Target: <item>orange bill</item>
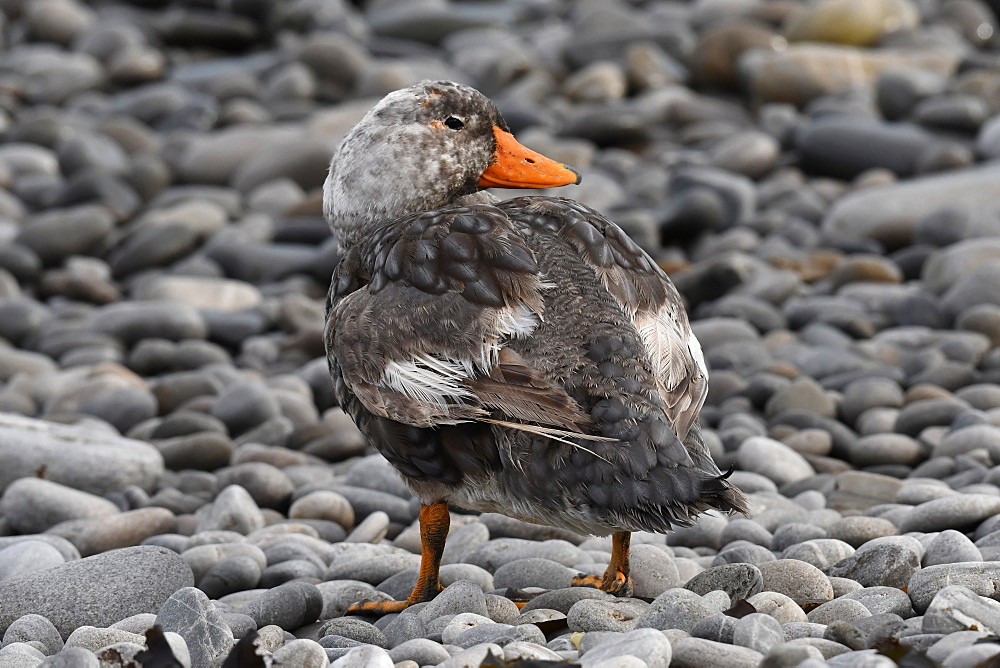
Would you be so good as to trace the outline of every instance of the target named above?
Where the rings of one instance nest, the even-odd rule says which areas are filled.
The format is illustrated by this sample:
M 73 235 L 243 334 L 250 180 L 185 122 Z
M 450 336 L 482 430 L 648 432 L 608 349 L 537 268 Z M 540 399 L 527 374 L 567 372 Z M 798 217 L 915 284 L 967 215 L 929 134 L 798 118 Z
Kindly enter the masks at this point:
M 481 176 L 478 185 L 482 188 L 546 188 L 580 183 L 580 174 L 572 168 L 546 157 L 523 146 L 509 133 L 494 125 L 493 129 L 496 140 L 496 149 L 491 163 Z

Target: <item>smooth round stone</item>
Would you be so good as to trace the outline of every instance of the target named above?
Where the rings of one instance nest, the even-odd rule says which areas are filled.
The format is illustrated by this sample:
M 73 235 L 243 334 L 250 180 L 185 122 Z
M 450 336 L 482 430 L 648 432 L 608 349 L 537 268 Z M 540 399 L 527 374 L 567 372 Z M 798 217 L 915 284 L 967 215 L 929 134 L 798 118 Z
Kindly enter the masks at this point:
M 911 437 L 900 434 L 883 433 L 885 434 L 874 434 L 860 438 L 851 446 L 850 459 L 853 464 L 860 467 L 875 466 L 886 464 L 902 464 L 911 466 L 919 463 L 927 457 L 927 451 L 920 443 Z
M 0 458 L 5 463 L 0 469 L 0 489 L 5 489 L 15 480 L 34 477 L 37 471 L 44 468 L 47 481 L 64 485 L 95 494 L 104 494 L 133 485 L 149 490 L 153 490 L 164 470 L 162 457 L 151 444 L 131 439 L 122 438 L 107 431 L 82 425 L 74 426 L 57 424 L 10 414 L 1 414 L 0 419 Z
M 261 383 L 250 382 L 233 384 L 221 393 L 212 408 L 212 415 L 224 422 L 232 435 L 237 436 L 280 414 L 280 406 L 273 392 Z
M 845 594 L 843 598 L 860 601 L 873 615 L 890 613 L 898 615 L 903 618 L 913 617 L 913 609 L 909 597 L 902 590 L 892 587 L 868 587 Z
M 972 529 L 984 520 L 1000 512 L 1000 497 L 977 494 L 958 494 L 925 502 L 914 508 L 903 520 L 899 527 L 902 532 L 920 531 L 925 532 L 940 531 L 948 529 Z
M 994 633 L 1000 630 L 1000 606 L 995 601 L 982 597 L 969 588 L 959 585 L 949 585 L 938 591 L 924 613 L 922 627 L 923 633 L 950 633 L 967 630 L 971 626 Z
M 256 588 L 261 579 L 262 569 L 255 559 L 247 556 L 234 556 L 222 560 L 210 568 L 198 581 L 197 586 L 212 599 L 218 599 L 228 594 Z
M 745 441 L 737 452 L 737 461 L 740 468 L 764 475 L 779 485 L 790 483 L 805 479 L 815 474 L 813 467 L 799 454 L 781 442 L 764 437 L 753 437 Z
M 746 599 L 761 591 L 763 583 L 760 569 L 756 565 L 741 563 L 733 563 L 713 567 L 700 573 L 686 583 L 684 587 L 702 596 L 712 591 L 720 590 L 726 592 L 732 601 Z
M 173 513 L 164 508 L 143 508 L 103 518 L 69 520 L 51 527 L 47 533 L 64 537 L 76 546 L 81 555 L 85 557 L 115 549 L 137 545 L 148 537 L 173 532 L 176 527 L 176 520 Z
M 39 533 L 58 523 L 74 519 L 91 519 L 106 518 L 120 513 L 117 506 L 103 498 L 43 479 L 31 477 L 19 479 L 8 486 L 0 502 L 0 509 L 14 528 L 24 534 Z
M 800 543 L 813 539 L 826 538 L 827 534 L 826 529 L 810 524 L 793 522 L 779 527 L 774 532 L 770 545 L 771 550 L 777 552 L 781 552 L 788 548 Z
M 540 558 L 527 558 L 514 561 L 505 564 L 496 570 L 494 574 L 494 583 L 497 588 L 506 588 L 523 589 L 527 587 L 540 587 L 546 589 L 560 589 L 570 586 L 573 579 L 577 574 L 575 570 L 548 559 Z
M 123 302 L 98 308 L 88 320 L 88 327 L 94 331 L 107 334 L 119 339 L 127 345 L 132 345 L 142 339 L 151 338 L 159 338 L 177 341 L 188 339 L 204 339 L 208 333 L 203 319 L 195 309 L 178 303 L 159 301 L 148 302 Z
M 726 644 L 698 638 L 685 638 L 674 646 L 670 666 L 677 668 L 753 668 L 759 666 L 763 658 L 761 653 L 749 648 Z
M 418 617 L 422 622 L 427 623 L 447 615 L 454 615 L 468 612 L 487 617 L 487 612 L 485 596 L 477 584 L 470 581 L 459 581 L 448 587 L 424 607 L 419 610 Z
M 31 540 L 25 540 L 0 549 L 0 580 L 4 580 L 17 577 L 24 574 L 63 564 L 66 560 L 59 550 L 46 542 Z
M 833 400 L 822 388 L 819 384 L 808 378 L 801 378 L 775 392 L 768 401 L 765 407 L 765 415 L 770 418 L 789 410 L 803 410 L 827 417 L 833 417 L 836 412 L 836 406 Z
M 426 665 L 437 665 L 448 659 L 450 655 L 441 645 L 425 638 L 415 638 L 399 644 L 389 651 L 390 658 L 397 666 L 400 662 L 409 660 L 419 666 Z
M 772 616 L 760 613 L 752 613 L 736 621 L 732 640 L 733 644 L 752 649 L 766 655 L 771 649 L 785 641 L 785 635 L 779 622 Z
M 833 596 L 832 588 L 826 575 L 814 566 L 794 559 L 782 559 L 758 565 L 763 578 L 763 591 L 784 594 L 796 602 L 810 602 L 831 600 Z
M 702 619 L 717 614 L 718 610 L 709 605 L 702 597 L 692 591 L 677 588 L 669 590 L 658 596 L 640 616 L 637 621 L 637 628 L 678 629 L 689 632 Z
M 177 633 L 184 639 L 189 649 L 193 665 L 210 665 L 220 660 L 228 654 L 234 642 L 233 636 L 228 625 L 220 612 L 202 591 L 193 587 L 187 587 L 179 590 L 170 596 L 161 607 L 157 615 L 156 622 L 164 631 Z
M 583 665 L 626 665 L 621 662 L 634 656 L 651 668 L 665 668 L 671 664 L 672 648 L 664 634 L 652 629 L 637 629 L 617 636 L 612 639 L 589 648 L 581 655 Z
M 631 575 L 633 586 L 633 596 L 644 598 L 655 598 L 668 589 L 682 585 L 679 574 L 671 556 L 664 550 L 654 545 L 636 544 L 631 547 L 630 555 Z
M 322 596 L 316 586 L 303 582 L 290 582 L 265 591 L 248 604 L 244 612 L 255 620 L 259 627 L 273 624 L 289 631 L 297 629 L 316 620 L 323 608 Z
M 324 579 L 329 580 L 345 579 L 350 580 L 356 580 L 376 585 L 403 571 L 419 567 L 420 556 L 409 553 L 393 553 L 359 559 L 335 560 L 326 572 Z
M 210 511 L 198 523 L 198 531 L 226 530 L 235 531 L 245 535 L 262 528 L 265 524 L 264 517 L 251 496 L 244 488 L 237 485 L 230 485 L 221 491 L 211 505 Z
M 329 620 L 322 625 L 317 635 L 321 638 L 328 635 L 337 635 L 359 641 L 366 644 L 370 644 L 385 648 L 387 644 L 386 638 L 383 632 L 369 622 L 355 618 L 339 618 Z
M 566 95 L 574 101 L 595 103 L 609 101 L 622 98 L 627 90 L 627 82 L 625 73 L 621 67 L 615 63 L 607 61 L 598 61 L 586 66 L 575 72 L 564 82 L 563 89 Z
M 891 535 L 895 535 L 899 532 L 891 522 L 880 518 L 860 516 L 854 516 L 841 519 L 827 527 L 828 535 L 832 538 L 841 540 L 856 548 L 873 539 Z
M 324 581 L 317 585 L 323 597 L 323 608 L 319 619 L 326 619 L 343 616 L 349 606 L 360 601 L 369 600 L 375 601 L 382 600 L 391 600 L 391 597 L 375 589 L 373 585 L 359 581 L 342 580 L 338 581 Z
M 981 563 L 961 563 L 930 566 L 915 572 L 909 581 L 907 589 L 913 604 L 913 609 L 919 613 L 924 612 L 938 591 L 949 585 L 960 585 L 969 589 L 982 596 L 991 598 L 997 595 L 998 589 L 995 582 L 1000 581 L 1000 562 L 983 562 Z
M 808 540 L 789 547 L 782 554 L 782 559 L 792 559 L 805 562 L 823 570 L 833 564 L 849 557 L 854 554 L 854 548 L 849 544 L 841 540 L 830 538 L 821 538 Z
M 16 242 L 31 249 L 46 265 L 55 265 L 73 255 L 85 255 L 96 246 L 114 228 L 114 217 L 105 207 L 94 205 L 87 205 L 78 207 L 55 210 L 37 215 L 28 220 L 16 238 Z
M 871 540 L 864 544 L 851 556 L 828 567 L 827 574 L 833 577 L 845 577 L 856 581 L 867 587 L 882 586 L 904 587 L 911 577 L 920 567 L 921 550 L 919 543 L 913 546 L 914 540 L 904 536 L 891 536 Z
M 226 436 L 212 432 L 202 432 L 194 434 L 161 440 L 155 444 L 161 454 L 167 468 L 174 471 L 187 469 L 206 470 L 214 470 L 226 465 L 233 456 L 235 449 L 233 442 Z
M 285 507 L 294 489 L 294 485 L 285 473 L 276 467 L 262 462 L 249 462 L 234 466 L 215 472 L 219 487 L 224 488 L 233 484 L 238 485 L 246 489 L 259 507 L 264 508 L 281 509 Z
M 317 519 L 333 521 L 348 529 L 353 528 L 355 519 L 354 510 L 348 500 L 343 496 L 335 492 L 323 490 L 310 493 L 297 499 L 289 508 L 288 515 L 290 519 Z
M 871 616 L 871 612 L 860 602 L 856 600 L 841 598 L 824 603 L 808 613 L 807 618 L 812 623 L 828 625 L 837 620 L 850 621 L 861 618 Z
M 301 666 L 305 668 L 320 667 L 328 665 L 328 659 L 324 648 L 315 641 L 308 639 L 297 639 L 287 642 L 273 653 L 272 658 L 278 665 Z M 372 652 L 358 657 L 363 659 Z M 370 648 L 373 650 L 378 648 Z
M 178 589 L 193 585 L 191 570 L 175 552 L 157 546 L 138 546 L 97 555 L 0 582 L 0 628 L 6 629 L 16 618 L 32 613 L 47 617 L 63 634 L 87 623 L 107 626 L 130 615 L 157 610 L 164 600 Z
M 248 557 L 255 562 L 259 570 L 263 570 L 267 565 L 267 559 L 262 549 L 255 545 L 244 542 L 224 542 L 226 543 L 198 545 L 185 550 L 180 554 L 193 573 L 195 580 L 199 581 L 216 565 L 224 560 L 239 556 Z
M 924 567 L 946 564 L 965 562 L 979 562 L 983 560 L 982 554 L 977 546 L 964 534 L 953 529 L 946 529 L 935 536 L 928 546 L 922 561 Z
M 3 636 L 3 647 L 16 642 L 32 642 L 39 643 L 44 647 L 45 655 L 51 655 L 61 651 L 64 645 L 63 640 L 55 626 L 45 617 L 35 614 L 27 614 L 17 619 L 8 627 Z
M 585 599 L 578 602 L 571 607 L 567 616 L 567 624 L 572 631 L 614 631 L 623 632 L 635 629 L 641 615 L 649 608 L 649 604 L 637 599 L 624 598 L 611 600 L 591 599 Z
M 690 636 L 721 642 L 732 644 L 735 627 L 738 621 L 736 618 L 730 617 L 724 614 L 717 614 L 700 620 L 690 631 Z
M 954 431 L 948 432 L 934 448 L 932 457 L 945 456 L 952 457 L 970 452 L 979 449 L 984 449 L 990 452 L 1000 452 L 1000 429 L 992 425 L 973 425 Z
M 766 547 L 770 546 L 773 539 L 772 533 L 753 520 L 737 518 L 730 521 L 723 531 L 721 538 L 725 545 L 736 540 L 743 540 Z

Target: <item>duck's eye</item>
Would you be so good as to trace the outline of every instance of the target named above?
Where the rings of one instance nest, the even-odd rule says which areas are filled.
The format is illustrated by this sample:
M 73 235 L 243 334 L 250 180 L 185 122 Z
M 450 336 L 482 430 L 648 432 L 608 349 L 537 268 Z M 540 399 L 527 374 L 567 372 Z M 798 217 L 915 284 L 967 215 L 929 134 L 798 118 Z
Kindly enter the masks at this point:
M 464 128 L 464 122 L 460 119 L 453 116 L 449 116 L 444 122 L 447 127 L 453 130 L 458 130 Z

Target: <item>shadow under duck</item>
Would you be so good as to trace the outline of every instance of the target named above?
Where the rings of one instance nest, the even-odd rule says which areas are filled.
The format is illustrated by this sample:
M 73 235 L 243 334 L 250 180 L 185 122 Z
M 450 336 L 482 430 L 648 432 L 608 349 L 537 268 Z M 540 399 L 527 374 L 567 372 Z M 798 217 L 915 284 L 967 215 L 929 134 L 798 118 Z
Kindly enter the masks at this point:
M 594 535 L 614 534 L 612 560 L 602 578 L 580 576 L 576 584 L 591 584 L 616 595 L 630 595 L 629 540 L 631 531 L 665 532 L 689 524 L 704 510 L 747 512 L 747 499 L 722 475 L 701 438 L 697 417 L 707 393 L 707 371 L 678 292 L 658 265 L 617 226 L 597 212 L 570 199 L 532 196 L 500 201 L 483 188 L 543 188 L 579 183 L 579 173 L 516 142 L 493 102 L 474 89 L 448 81 L 423 82 L 387 95 L 347 134 L 334 155 L 324 189 L 324 212 L 344 253 L 331 281 L 325 340 L 337 398 L 368 440 L 398 471 L 420 501 L 421 565 L 416 586 L 406 601 L 358 603 L 350 612 L 384 614 L 430 599 L 440 591 L 438 572 L 449 524 L 448 504 Z

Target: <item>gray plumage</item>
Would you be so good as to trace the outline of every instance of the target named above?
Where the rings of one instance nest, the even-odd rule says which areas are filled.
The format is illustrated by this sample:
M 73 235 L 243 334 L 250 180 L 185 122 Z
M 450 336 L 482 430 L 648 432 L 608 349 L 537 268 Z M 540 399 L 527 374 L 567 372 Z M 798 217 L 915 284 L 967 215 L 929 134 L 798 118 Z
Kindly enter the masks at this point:
M 325 211 L 345 254 L 334 274 L 330 291 L 326 344 L 337 397 L 372 443 L 395 466 L 423 503 L 445 502 L 601 536 L 616 531 L 667 531 L 707 509 L 746 511 L 746 498 L 723 477 L 702 441 L 696 419 L 708 389 L 704 362 L 677 292 L 662 270 L 612 222 L 581 204 L 562 198 L 524 197 L 501 202 L 476 187 L 496 148 L 492 127 L 507 128 L 492 102 L 473 89 L 447 82 L 426 82 L 388 95 L 345 138 L 334 157 L 324 191 Z

